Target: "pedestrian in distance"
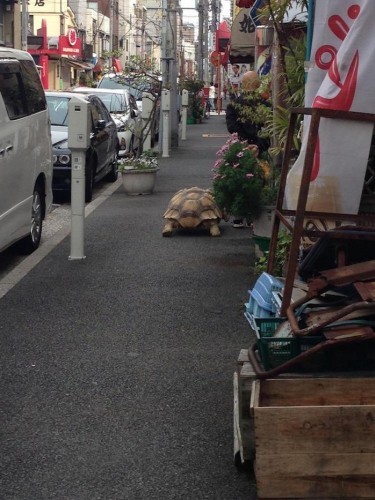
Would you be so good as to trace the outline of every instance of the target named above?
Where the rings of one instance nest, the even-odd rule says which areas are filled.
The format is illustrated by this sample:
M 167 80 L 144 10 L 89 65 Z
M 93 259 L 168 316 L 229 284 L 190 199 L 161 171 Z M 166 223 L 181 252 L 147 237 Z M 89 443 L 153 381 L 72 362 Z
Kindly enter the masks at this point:
M 210 82 L 209 93 L 210 109 L 210 111 L 214 111 L 216 110 L 215 105 L 215 100 L 216 90 L 215 86 L 213 82 Z

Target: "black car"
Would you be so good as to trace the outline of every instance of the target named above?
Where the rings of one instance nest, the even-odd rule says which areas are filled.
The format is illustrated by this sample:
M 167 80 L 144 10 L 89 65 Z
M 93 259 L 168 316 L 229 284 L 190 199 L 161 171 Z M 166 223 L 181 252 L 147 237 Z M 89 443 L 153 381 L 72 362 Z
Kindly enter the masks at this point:
M 86 152 L 85 185 L 85 201 L 89 203 L 92 199 L 94 183 L 104 178 L 111 182 L 117 180 L 117 158 L 119 145 L 116 125 L 110 114 L 103 103 L 97 96 L 80 94 L 71 92 L 45 91 L 50 116 L 53 150 L 53 178 L 52 187 L 54 195 L 71 192 L 71 153 L 68 147 L 68 112 L 70 99 L 79 95 L 88 101 L 91 115 L 91 124 L 90 145 Z

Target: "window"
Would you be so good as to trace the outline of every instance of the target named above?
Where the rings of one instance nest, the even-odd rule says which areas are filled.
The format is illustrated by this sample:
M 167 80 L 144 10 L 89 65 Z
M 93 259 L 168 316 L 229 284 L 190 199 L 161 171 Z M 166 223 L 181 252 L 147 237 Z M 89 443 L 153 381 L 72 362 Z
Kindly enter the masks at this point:
M 12 121 L 27 115 L 27 105 L 20 70 L 20 66 L 18 62 L 8 61 L 3 61 L 0 65 L 0 89 L 7 111 L 9 117 Z
M 91 106 L 92 123 L 94 128 L 96 127 L 97 123 L 101 118 L 99 111 L 95 103 Z
M 21 61 L 22 72 L 22 76 L 23 76 L 28 106 L 29 114 L 33 114 L 42 111 L 46 110 L 46 104 L 44 92 L 40 79 L 35 71 L 35 67 L 32 61 Z
M 33 61 L 17 61 L 3 60 L 0 64 L 0 90 L 10 119 L 14 120 L 27 115 L 33 114 L 46 109 L 46 103 L 42 86 L 34 65 Z

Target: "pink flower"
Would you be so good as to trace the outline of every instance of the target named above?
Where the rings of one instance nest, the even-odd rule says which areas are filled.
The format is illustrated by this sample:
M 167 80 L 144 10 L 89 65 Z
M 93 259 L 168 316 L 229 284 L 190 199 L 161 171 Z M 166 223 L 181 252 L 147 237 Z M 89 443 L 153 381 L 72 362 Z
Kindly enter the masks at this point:
M 244 156 L 244 152 L 242 151 L 241 151 L 236 155 L 239 159 L 240 158 Z
M 236 168 L 240 166 L 240 163 L 239 162 L 235 164 L 234 163 L 233 168 Z
M 254 174 L 250 173 L 247 173 L 246 176 L 246 178 L 250 178 L 254 177 Z
M 216 155 L 220 157 L 222 156 L 228 151 L 229 147 L 226 143 L 225 145 L 224 145 L 217 151 Z

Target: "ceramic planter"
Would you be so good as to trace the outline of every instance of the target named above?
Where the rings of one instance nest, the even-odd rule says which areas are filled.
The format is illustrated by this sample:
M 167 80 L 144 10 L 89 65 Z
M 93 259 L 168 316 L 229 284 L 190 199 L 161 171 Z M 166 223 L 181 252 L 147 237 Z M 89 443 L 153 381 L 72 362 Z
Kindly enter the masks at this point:
M 140 195 L 149 194 L 153 193 L 155 185 L 158 168 L 152 168 L 150 169 L 146 169 L 138 170 L 128 169 L 121 171 L 122 180 L 125 193 L 128 195 Z

